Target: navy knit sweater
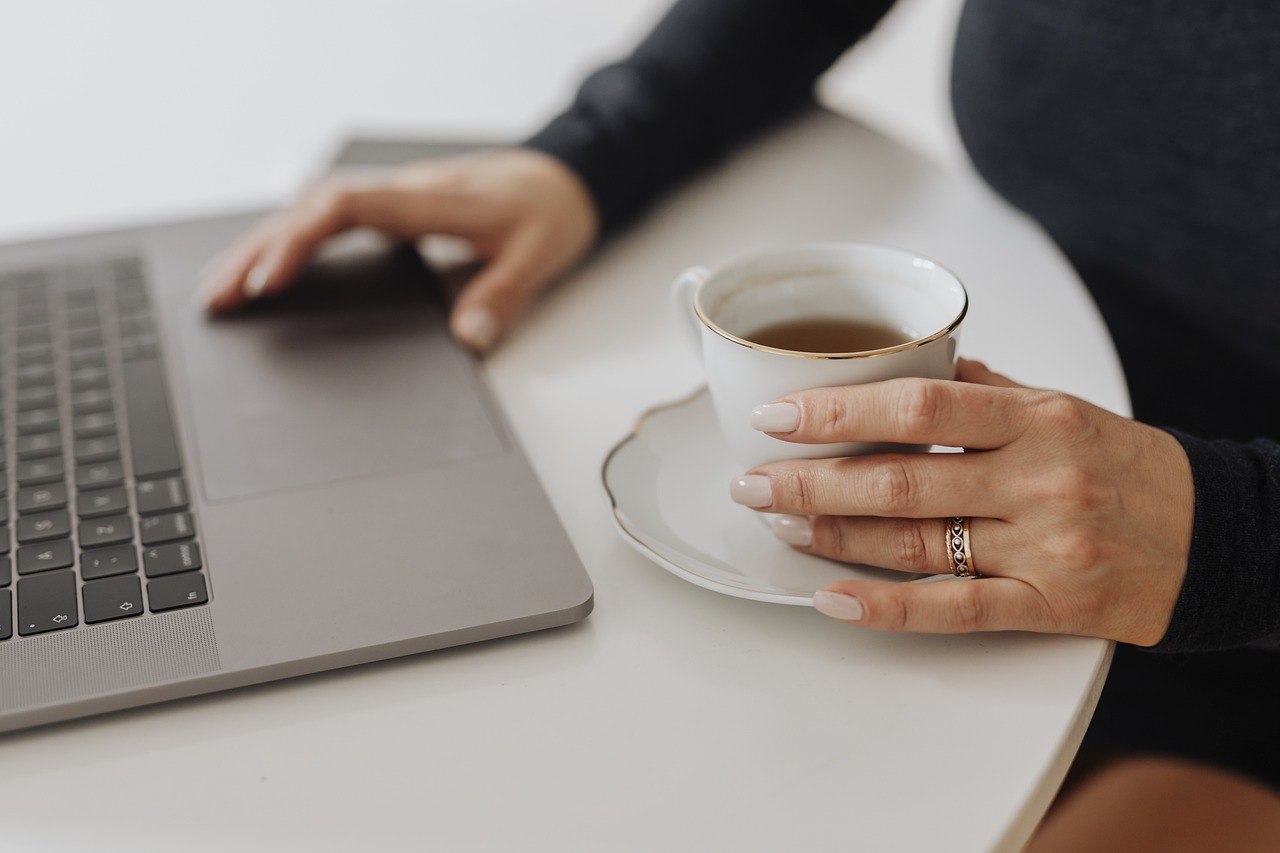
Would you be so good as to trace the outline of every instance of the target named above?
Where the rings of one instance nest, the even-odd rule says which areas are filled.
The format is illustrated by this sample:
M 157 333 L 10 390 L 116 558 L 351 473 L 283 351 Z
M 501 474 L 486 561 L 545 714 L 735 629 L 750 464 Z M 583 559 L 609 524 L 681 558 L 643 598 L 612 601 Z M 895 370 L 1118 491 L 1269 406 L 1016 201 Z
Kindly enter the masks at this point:
M 1203 651 L 1251 644 L 1280 646 L 1280 321 L 1280 4 L 1272 0 L 969 0 L 961 17 L 954 56 L 952 94 L 958 128 L 976 168 L 1000 194 L 1036 219 L 1062 249 L 1093 294 L 1111 330 L 1124 366 L 1137 419 L 1173 431 L 1188 452 L 1195 479 L 1197 509 L 1187 578 L 1161 651 Z M 598 206 L 605 235 L 628 223 L 661 194 L 810 102 L 816 78 L 882 17 L 892 0 L 681 0 L 631 56 L 588 77 L 571 107 L 525 144 L 563 159 L 584 178 Z

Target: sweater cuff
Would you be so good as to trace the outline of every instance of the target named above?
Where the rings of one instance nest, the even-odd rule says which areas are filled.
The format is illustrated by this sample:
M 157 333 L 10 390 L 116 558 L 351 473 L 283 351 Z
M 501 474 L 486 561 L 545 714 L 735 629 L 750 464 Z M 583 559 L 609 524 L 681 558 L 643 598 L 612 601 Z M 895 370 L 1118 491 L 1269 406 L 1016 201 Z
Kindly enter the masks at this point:
M 1186 575 L 1167 633 L 1152 650 L 1160 652 L 1210 651 L 1245 645 L 1280 632 L 1280 444 L 1260 439 L 1249 443 L 1203 440 L 1169 429 L 1182 445 L 1192 467 L 1195 493 L 1195 513 L 1191 550 Z
M 574 172 L 583 182 L 596 208 L 601 239 L 615 232 L 621 227 L 623 216 L 618 203 L 610 198 L 608 191 L 610 167 L 604 160 L 601 152 L 606 149 L 589 123 L 570 110 L 559 115 L 535 134 L 522 142 L 520 146 L 554 157 Z

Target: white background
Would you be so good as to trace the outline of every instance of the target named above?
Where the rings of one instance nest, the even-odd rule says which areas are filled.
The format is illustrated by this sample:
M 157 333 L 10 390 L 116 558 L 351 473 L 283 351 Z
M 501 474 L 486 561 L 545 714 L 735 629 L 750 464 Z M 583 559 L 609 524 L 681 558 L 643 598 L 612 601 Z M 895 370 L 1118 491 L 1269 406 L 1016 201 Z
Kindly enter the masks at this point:
M 567 102 L 579 78 L 598 63 L 621 57 L 668 6 L 654 0 L 370 0 L 358 3 L 307 0 L 38 0 L 0 0 L 0 237 L 18 239 L 78 227 L 93 227 L 284 200 L 321 163 L 348 130 L 460 134 L 514 140 L 534 130 Z M 820 91 L 823 100 L 868 122 L 940 162 L 961 163 L 945 89 L 958 0 L 902 0 L 874 34 L 833 70 Z M 182 121 L 166 122 L 168 112 L 181 113 Z M 574 44 L 572 53 L 548 47 Z

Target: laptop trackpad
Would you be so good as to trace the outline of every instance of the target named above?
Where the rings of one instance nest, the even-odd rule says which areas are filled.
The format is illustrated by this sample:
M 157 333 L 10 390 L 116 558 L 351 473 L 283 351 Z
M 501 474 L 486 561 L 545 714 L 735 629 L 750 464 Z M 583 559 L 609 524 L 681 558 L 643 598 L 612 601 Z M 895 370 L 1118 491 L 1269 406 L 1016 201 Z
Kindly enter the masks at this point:
M 214 320 L 200 318 L 186 306 L 178 306 L 178 325 L 195 420 L 196 444 L 208 500 L 222 500 L 428 466 L 446 465 L 505 451 L 506 443 L 473 361 L 448 336 L 441 288 L 410 246 L 391 250 L 368 251 L 315 263 L 289 293 L 261 301 L 235 316 Z

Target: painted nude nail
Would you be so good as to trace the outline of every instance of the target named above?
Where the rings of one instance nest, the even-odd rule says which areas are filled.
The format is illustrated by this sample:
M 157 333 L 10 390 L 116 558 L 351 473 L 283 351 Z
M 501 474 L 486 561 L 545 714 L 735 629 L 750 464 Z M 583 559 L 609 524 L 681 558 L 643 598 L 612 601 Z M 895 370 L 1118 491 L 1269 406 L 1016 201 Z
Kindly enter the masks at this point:
M 853 596 L 826 590 L 821 590 L 814 593 L 813 602 L 815 609 L 825 615 L 839 620 L 856 622 L 862 620 L 864 613 L 864 609 L 860 600 Z
M 736 502 L 745 506 L 756 508 L 769 507 L 773 502 L 771 484 L 768 477 L 760 475 L 745 475 L 733 481 L 730 487 L 730 496 Z
M 478 352 L 487 352 L 496 343 L 500 330 L 497 319 L 491 311 L 481 306 L 472 306 L 460 313 L 454 322 L 453 326 L 456 337 L 463 343 Z
M 772 520 L 771 527 L 775 535 L 784 542 L 790 545 L 800 547 L 810 547 L 813 542 L 813 526 L 809 518 L 803 516 L 781 515 Z
M 266 264 L 260 263 L 251 268 L 245 276 L 244 285 L 244 294 L 250 298 L 255 298 L 261 295 L 267 286 L 270 276 L 270 270 Z
M 758 431 L 770 433 L 788 433 L 793 431 L 799 426 L 800 412 L 798 405 L 786 402 L 765 404 L 758 406 L 750 413 L 750 425 Z

